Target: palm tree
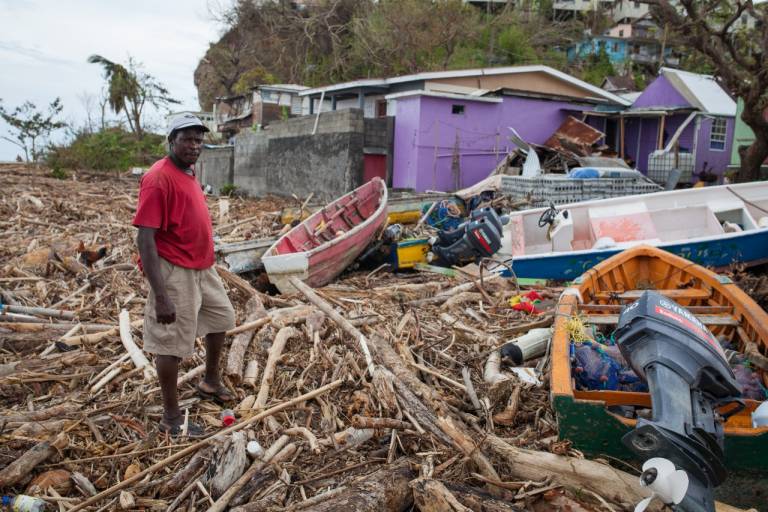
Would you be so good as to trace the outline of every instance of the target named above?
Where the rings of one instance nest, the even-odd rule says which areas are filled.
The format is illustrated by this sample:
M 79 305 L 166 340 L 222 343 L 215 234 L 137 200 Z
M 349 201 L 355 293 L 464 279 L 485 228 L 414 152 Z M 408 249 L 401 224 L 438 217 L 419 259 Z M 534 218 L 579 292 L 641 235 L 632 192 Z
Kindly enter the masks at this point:
M 88 63 L 98 64 L 103 67 L 108 86 L 108 101 L 111 109 L 117 114 L 124 111 L 131 130 L 140 140 L 143 136 L 143 129 L 141 123 L 141 117 L 145 106 L 147 102 L 157 107 L 179 102 L 169 96 L 169 91 L 151 76 L 140 71 L 134 61 L 130 57 L 127 66 L 114 62 L 100 55 L 94 54 L 87 59 Z
M 139 84 L 135 76 L 124 66 L 99 55 L 95 54 L 88 57 L 88 62 L 94 64 L 99 64 L 104 68 L 105 78 L 108 83 L 108 100 L 110 107 L 116 114 L 125 111 L 129 126 L 136 135 L 141 139 L 141 126 L 135 126 L 127 108 L 127 104 L 139 96 L 140 90 Z

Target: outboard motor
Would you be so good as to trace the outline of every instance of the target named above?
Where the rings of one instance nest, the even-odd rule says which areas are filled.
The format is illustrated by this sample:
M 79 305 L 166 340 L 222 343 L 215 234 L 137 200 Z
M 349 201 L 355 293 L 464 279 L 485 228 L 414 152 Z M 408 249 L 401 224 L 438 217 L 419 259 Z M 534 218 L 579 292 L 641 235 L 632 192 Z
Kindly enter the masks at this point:
M 731 415 L 745 406 L 738 398 L 741 393 L 733 373 L 717 340 L 705 326 L 689 311 L 655 291 L 646 291 L 638 300 L 625 308 L 620 315 L 616 338 L 620 351 L 635 372 L 648 383 L 651 396 L 653 415 L 651 420 L 638 419 L 636 429 L 622 437 L 622 442 L 644 461 L 641 484 L 652 489 L 655 495 L 678 511 L 693 512 L 715 511 L 713 489 L 727 477 L 723 459 L 723 419 L 717 412 L 717 407 L 737 401 L 742 406 L 733 408 Z M 644 510 L 652 498 L 647 498 L 635 510 Z
M 499 216 L 494 209 L 489 207 L 471 211 L 470 219 L 460 225 L 454 230 L 448 231 L 441 231 L 433 241 L 431 251 L 435 255 L 437 263 L 448 266 L 476 261 L 483 257 L 490 257 L 501 248 L 502 226 L 510 221 L 507 215 Z

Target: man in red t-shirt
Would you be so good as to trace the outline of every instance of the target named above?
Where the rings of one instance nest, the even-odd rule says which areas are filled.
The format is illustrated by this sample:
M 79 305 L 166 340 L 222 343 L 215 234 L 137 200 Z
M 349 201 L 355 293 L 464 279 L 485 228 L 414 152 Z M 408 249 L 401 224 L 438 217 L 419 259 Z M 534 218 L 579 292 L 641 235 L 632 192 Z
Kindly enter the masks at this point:
M 195 337 L 205 337 L 206 357 L 206 374 L 197 388 L 200 395 L 224 404 L 236 398 L 219 380 L 219 363 L 226 331 L 234 327 L 234 311 L 215 269 L 211 219 L 205 199 L 192 167 L 199 157 L 204 135 L 208 130 L 197 117 L 186 113 L 171 120 L 168 138 L 170 146 L 169 155 L 155 163 L 141 179 L 137 210 L 132 224 L 138 228 L 137 244 L 140 256 L 140 264 L 150 285 L 144 319 L 144 350 L 155 355 L 155 362 L 161 389 L 164 411 L 160 426 L 161 431 L 176 435 L 180 433 L 183 417 L 178 404 L 177 385 L 179 360 L 194 354 Z M 188 436 L 199 436 L 205 434 L 200 426 L 190 423 L 187 429 Z

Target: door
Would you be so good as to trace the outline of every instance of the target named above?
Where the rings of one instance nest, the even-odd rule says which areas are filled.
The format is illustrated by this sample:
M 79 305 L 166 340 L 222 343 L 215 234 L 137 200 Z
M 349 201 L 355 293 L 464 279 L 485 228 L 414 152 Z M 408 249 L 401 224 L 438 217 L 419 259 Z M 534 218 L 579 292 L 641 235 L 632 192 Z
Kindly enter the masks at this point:
M 379 177 L 386 182 L 386 155 L 376 154 L 364 154 L 364 164 L 363 183 L 367 182 L 375 177 Z

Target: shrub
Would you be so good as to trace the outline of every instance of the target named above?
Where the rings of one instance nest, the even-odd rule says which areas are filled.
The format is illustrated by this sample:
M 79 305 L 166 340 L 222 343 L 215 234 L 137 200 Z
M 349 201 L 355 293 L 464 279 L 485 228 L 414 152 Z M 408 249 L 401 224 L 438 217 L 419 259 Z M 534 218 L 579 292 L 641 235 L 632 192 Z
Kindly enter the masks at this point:
M 49 149 L 46 158 L 48 165 L 53 168 L 68 169 L 84 169 L 104 171 L 111 170 L 123 171 L 133 166 L 144 166 L 152 163 L 164 155 L 164 136 L 148 133 L 139 141 L 134 135 L 119 128 L 110 128 L 105 130 L 93 133 L 77 133 L 69 145 L 55 146 Z
M 59 167 L 54 167 L 51 171 L 51 176 L 56 179 L 63 180 L 68 178 L 69 176 L 66 172 Z
M 222 185 L 220 189 L 220 195 L 225 196 L 231 196 L 236 192 L 237 188 L 237 186 L 233 184 L 229 183 Z

